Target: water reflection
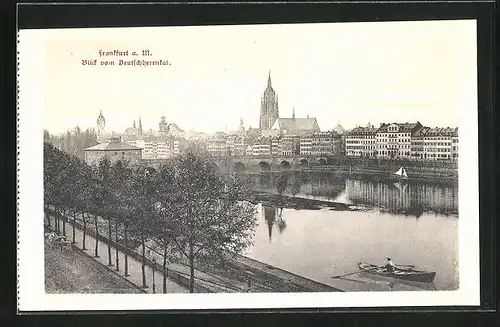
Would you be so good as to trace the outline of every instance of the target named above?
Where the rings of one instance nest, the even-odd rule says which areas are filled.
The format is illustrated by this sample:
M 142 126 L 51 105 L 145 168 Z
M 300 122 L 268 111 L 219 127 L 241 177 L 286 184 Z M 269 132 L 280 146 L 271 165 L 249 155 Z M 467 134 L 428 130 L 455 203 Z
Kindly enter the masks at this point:
M 268 227 L 268 232 L 269 242 L 273 241 L 272 240 L 272 235 L 273 227 L 276 226 L 280 234 L 286 229 L 286 222 L 283 218 L 283 207 L 278 207 L 262 206 L 262 214 L 265 221 Z
M 290 200 L 285 201 L 275 184 L 277 174 L 270 173 L 245 176 L 248 186 L 259 194 L 257 204 L 259 219 L 253 246 L 245 254 L 255 259 L 348 291 L 454 290 L 458 288 L 458 219 L 452 219 L 458 216 L 458 186 L 424 183 L 398 183 L 353 179 L 333 174 L 290 173 L 285 173 L 286 186 L 280 192 Z M 346 279 L 333 279 L 329 277 L 358 271 L 357 263 L 361 261 L 381 265 L 389 255 L 396 263 L 415 264 L 418 269 L 437 273 L 433 284 L 390 279 L 366 273 L 351 275 Z M 343 206 L 295 205 L 314 201 L 308 199 L 348 204 Z
M 431 212 L 443 215 L 458 215 L 458 186 L 426 183 L 387 182 L 364 180 L 348 178 L 339 174 L 329 174 L 294 172 L 285 172 L 286 188 L 281 194 L 299 198 L 305 198 L 380 208 L 384 212 L 408 215 L 418 218 L 425 212 Z M 271 193 L 281 193 L 276 186 L 276 173 L 266 173 L 264 174 L 248 175 L 246 179 L 248 186 L 253 190 Z
M 391 213 L 410 215 L 419 217 L 425 212 L 430 211 L 444 215 L 457 214 L 458 208 L 458 192 L 456 187 L 450 186 L 415 183 L 410 184 L 404 183 L 389 183 L 347 179 L 346 182 L 346 190 L 348 197 L 353 203 L 380 207 Z

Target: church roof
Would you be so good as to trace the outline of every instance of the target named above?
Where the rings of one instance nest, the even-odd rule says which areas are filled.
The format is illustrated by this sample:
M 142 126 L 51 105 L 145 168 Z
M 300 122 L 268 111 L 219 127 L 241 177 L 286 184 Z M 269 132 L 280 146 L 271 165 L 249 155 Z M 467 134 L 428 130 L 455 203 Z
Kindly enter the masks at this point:
M 276 129 L 285 130 L 288 132 L 307 131 L 319 131 L 320 129 L 318 124 L 316 118 L 278 118 L 272 127 L 272 129 Z
M 125 134 L 128 135 L 132 135 L 137 134 L 139 130 L 138 129 L 137 127 L 129 127 L 125 129 Z
M 336 127 L 333 130 L 338 133 L 340 134 L 344 134 L 346 132 L 344 128 L 339 124 L 341 123 L 338 123 Z
M 171 130 L 175 132 L 183 132 L 183 130 L 178 127 L 179 126 L 174 123 L 172 123 L 168 125 L 170 130 Z

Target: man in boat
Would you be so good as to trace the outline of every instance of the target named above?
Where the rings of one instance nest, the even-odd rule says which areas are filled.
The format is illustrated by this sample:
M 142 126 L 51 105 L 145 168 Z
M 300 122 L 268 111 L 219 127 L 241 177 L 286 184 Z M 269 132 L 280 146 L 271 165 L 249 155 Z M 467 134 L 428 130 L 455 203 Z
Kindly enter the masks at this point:
M 383 267 L 387 270 L 386 271 L 390 272 L 394 272 L 396 268 L 395 264 L 392 261 L 390 257 L 388 257 L 387 260 L 387 262 L 385 266 Z

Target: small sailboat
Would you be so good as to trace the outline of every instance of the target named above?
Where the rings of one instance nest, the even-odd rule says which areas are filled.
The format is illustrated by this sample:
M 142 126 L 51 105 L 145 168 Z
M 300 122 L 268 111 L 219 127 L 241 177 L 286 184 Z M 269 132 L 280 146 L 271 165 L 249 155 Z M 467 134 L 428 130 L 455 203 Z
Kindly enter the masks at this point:
M 401 167 L 398 171 L 394 173 L 397 177 L 399 179 L 407 179 L 408 177 L 406 170 L 405 171 L 404 167 Z

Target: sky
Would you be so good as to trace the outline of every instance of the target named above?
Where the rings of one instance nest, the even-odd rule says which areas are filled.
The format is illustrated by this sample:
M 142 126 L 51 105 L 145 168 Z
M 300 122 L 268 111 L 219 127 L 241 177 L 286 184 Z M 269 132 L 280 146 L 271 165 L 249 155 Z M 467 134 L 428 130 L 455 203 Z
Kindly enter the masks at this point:
M 52 133 L 61 133 L 77 125 L 82 128 L 95 127 L 100 109 L 106 119 L 106 130 L 121 133 L 141 117 L 143 130 L 156 129 L 162 115 L 182 129 L 211 133 L 237 129 L 242 116 L 245 127 L 258 127 L 261 95 L 265 91 L 269 70 L 272 78 L 272 85 L 279 97 L 280 117 L 291 117 L 293 106 L 297 117 L 316 117 L 321 130 L 331 130 L 340 122 L 346 129 L 370 123 L 376 126 L 383 122 L 409 122 L 418 121 L 427 126 L 458 126 L 461 103 L 475 103 L 477 98 L 476 43 L 476 22 L 472 20 L 452 21 L 392 22 L 184 27 L 70 29 L 36 31 L 43 48 L 39 59 L 43 68 L 43 126 Z M 169 60 L 172 65 L 143 67 L 99 65 L 101 60 L 134 59 Z M 129 57 L 99 57 L 98 51 L 129 50 Z M 149 49 L 151 57 L 131 57 L 131 52 Z M 97 66 L 81 65 L 84 59 L 97 59 Z

